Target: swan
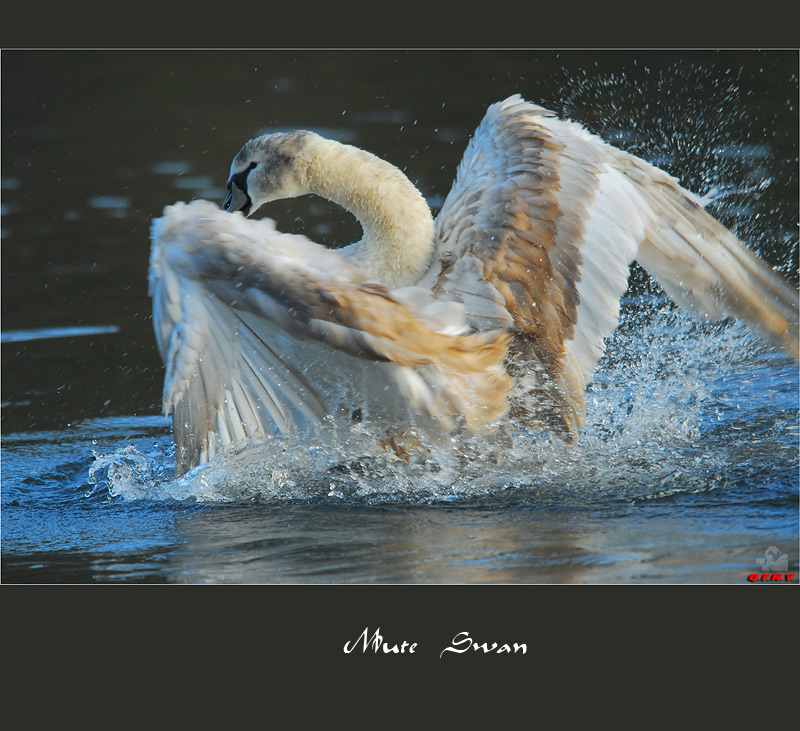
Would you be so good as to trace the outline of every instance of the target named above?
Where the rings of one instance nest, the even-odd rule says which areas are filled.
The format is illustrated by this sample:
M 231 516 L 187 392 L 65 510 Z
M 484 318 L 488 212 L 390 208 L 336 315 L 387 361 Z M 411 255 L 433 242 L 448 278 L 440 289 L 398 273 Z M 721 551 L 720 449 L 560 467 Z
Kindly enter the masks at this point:
M 327 425 L 369 421 L 388 430 L 409 427 L 435 436 L 463 429 L 490 434 L 511 419 L 530 428 L 541 428 L 570 442 L 579 433 L 585 409 L 584 392 L 603 353 L 605 339 L 615 330 L 631 264 L 637 260 L 677 304 L 702 319 L 735 318 L 798 359 L 798 293 L 703 208 L 705 201 L 662 170 L 603 141 L 580 126 L 516 95 L 491 105 L 468 143 L 454 182 L 435 220 L 421 193 L 399 169 L 370 153 L 304 130 L 260 136 L 247 142 L 233 159 L 223 207 L 201 199 L 167 206 L 152 226 L 149 283 L 156 340 L 165 366 L 163 413 L 172 416 L 178 476 L 231 446 L 280 434 L 322 433 Z M 334 251 L 299 235 L 278 231 L 273 220 L 250 218 L 264 203 L 309 194 L 322 196 L 352 212 L 362 225 L 362 240 Z

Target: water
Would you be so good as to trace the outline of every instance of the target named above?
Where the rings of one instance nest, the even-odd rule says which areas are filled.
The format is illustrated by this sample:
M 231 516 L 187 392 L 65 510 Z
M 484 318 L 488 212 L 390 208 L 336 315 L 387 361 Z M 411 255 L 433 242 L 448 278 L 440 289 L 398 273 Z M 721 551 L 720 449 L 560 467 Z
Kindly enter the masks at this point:
M 594 130 L 671 171 L 699 192 L 717 188 L 716 213 L 796 283 L 797 259 L 797 54 L 555 53 L 325 53 L 102 53 L 8 52 L 3 55 L 3 231 L 2 581 L 6 583 L 172 582 L 177 583 L 744 583 L 774 545 L 796 570 L 798 555 L 798 377 L 796 364 L 757 341 L 736 324 L 702 325 L 679 313 L 635 269 L 622 320 L 588 394 L 589 416 L 580 443 L 570 448 L 544 435 L 517 433 L 501 456 L 494 445 L 467 440 L 412 453 L 407 461 L 390 458 L 363 424 L 327 446 L 284 439 L 244 448 L 175 481 L 169 424 L 159 414 L 162 371 L 152 336 L 146 287 L 149 223 L 166 204 L 199 196 L 222 201 L 229 160 L 244 140 L 264 131 L 306 126 L 371 150 L 404 168 L 436 208 L 442 201 L 467 138 L 488 104 L 516 92 L 583 121 Z M 336 246 L 357 239 L 359 230 L 348 215 L 321 201 L 306 199 L 279 204 L 270 211 L 283 226 Z

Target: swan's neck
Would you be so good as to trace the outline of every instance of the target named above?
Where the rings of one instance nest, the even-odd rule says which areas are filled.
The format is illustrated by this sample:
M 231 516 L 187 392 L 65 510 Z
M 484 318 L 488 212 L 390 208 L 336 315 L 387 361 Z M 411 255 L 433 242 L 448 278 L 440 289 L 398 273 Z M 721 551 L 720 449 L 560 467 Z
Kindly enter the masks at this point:
M 369 278 L 391 288 L 407 286 L 417 283 L 429 267 L 433 248 L 434 224 L 429 207 L 421 194 L 402 172 L 392 165 L 363 150 L 316 136 L 309 152 L 306 181 L 310 192 L 324 197 L 344 207 L 358 219 L 363 229 L 363 239 L 339 251 L 356 268 Z

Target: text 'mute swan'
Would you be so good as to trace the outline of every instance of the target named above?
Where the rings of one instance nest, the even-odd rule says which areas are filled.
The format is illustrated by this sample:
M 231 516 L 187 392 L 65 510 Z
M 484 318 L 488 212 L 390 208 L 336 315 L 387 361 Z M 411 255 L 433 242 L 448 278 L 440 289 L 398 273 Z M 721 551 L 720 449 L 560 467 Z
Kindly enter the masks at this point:
M 282 434 L 308 434 L 330 423 L 366 422 L 442 434 L 461 429 L 490 432 L 509 420 L 572 440 L 582 424 L 585 389 L 616 325 L 631 263 L 637 260 L 676 303 L 701 319 L 738 318 L 768 340 L 798 358 L 798 293 L 703 208 L 703 201 L 661 170 L 602 141 L 581 127 L 515 95 L 490 107 L 467 146 L 454 183 L 435 221 L 423 196 L 399 169 L 367 152 L 305 131 L 264 135 L 246 143 L 232 163 L 224 209 L 202 200 L 168 206 L 153 224 L 149 282 L 158 347 L 166 366 L 163 396 L 164 413 L 172 415 L 178 475 L 211 459 L 226 447 Z M 279 232 L 272 220 L 246 218 L 267 202 L 307 194 L 319 195 L 348 209 L 363 226 L 361 241 L 333 251 L 302 236 Z

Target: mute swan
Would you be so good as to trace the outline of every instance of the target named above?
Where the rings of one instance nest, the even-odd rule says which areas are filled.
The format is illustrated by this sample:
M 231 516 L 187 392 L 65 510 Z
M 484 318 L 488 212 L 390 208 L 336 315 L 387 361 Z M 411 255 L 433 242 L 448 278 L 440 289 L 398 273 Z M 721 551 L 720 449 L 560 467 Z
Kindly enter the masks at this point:
M 166 366 L 163 399 L 165 413 L 173 416 L 177 474 L 213 458 L 225 446 L 278 433 L 305 433 L 326 422 L 370 420 L 390 426 L 416 425 L 430 432 L 447 432 L 463 422 L 469 430 L 491 429 L 508 416 L 571 439 L 578 431 L 584 411 L 584 391 L 618 319 L 620 297 L 626 290 L 630 263 L 638 260 L 678 304 L 703 318 L 735 317 L 798 358 L 797 293 L 703 208 L 703 201 L 661 170 L 602 141 L 581 127 L 515 95 L 490 107 L 468 145 L 451 190 L 435 221 L 422 195 L 397 168 L 367 152 L 305 131 L 264 135 L 246 143 L 232 161 L 224 209 L 202 200 L 168 206 L 153 224 L 149 282 L 158 347 Z M 321 195 L 354 213 L 364 230 L 361 241 L 334 252 L 301 236 L 279 232 L 271 220 L 246 218 L 267 202 L 307 194 Z

